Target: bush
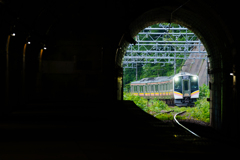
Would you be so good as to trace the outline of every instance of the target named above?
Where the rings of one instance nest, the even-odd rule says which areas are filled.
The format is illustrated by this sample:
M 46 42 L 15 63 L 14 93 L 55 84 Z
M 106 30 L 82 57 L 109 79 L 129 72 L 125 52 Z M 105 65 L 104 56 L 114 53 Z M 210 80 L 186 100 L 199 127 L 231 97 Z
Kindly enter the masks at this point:
M 208 86 L 204 84 L 201 86 L 200 85 L 199 94 L 199 99 L 208 98 L 210 97 L 210 91 Z
M 207 122 L 209 123 L 210 119 L 210 114 L 209 110 L 210 106 L 209 101 L 208 103 L 207 99 L 199 99 L 199 100 L 195 102 L 195 106 L 196 106 L 192 111 L 192 113 L 191 111 L 193 117 L 197 119 L 202 121 Z
M 144 98 L 139 96 L 135 96 L 134 94 L 130 93 L 125 93 L 124 91 L 123 96 L 123 100 L 130 100 L 134 102 L 137 106 L 146 112 L 148 111 L 147 104 L 147 99 Z
M 149 107 L 148 107 L 150 111 L 157 112 L 162 111 L 160 110 L 164 110 L 168 108 L 168 105 L 166 104 L 162 101 L 155 98 L 149 102 L 153 104 L 153 105 Z

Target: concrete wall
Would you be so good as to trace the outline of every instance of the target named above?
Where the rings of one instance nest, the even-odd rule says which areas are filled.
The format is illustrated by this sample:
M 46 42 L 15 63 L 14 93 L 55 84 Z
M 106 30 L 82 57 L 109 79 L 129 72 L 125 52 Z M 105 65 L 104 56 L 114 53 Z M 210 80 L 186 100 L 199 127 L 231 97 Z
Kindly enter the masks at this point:
M 182 71 L 187 72 L 193 74 L 195 74 L 199 76 L 199 86 L 202 86 L 204 84 L 208 85 L 209 79 L 210 78 L 208 73 L 207 72 L 207 63 L 205 59 L 194 59 L 196 60 L 191 59 L 187 59 L 184 64 L 185 66 L 182 67 Z M 205 48 L 203 47 L 201 47 L 200 50 L 201 51 L 205 50 Z M 193 51 L 198 51 L 198 48 L 194 48 Z M 191 53 L 189 57 L 193 56 L 192 55 Z

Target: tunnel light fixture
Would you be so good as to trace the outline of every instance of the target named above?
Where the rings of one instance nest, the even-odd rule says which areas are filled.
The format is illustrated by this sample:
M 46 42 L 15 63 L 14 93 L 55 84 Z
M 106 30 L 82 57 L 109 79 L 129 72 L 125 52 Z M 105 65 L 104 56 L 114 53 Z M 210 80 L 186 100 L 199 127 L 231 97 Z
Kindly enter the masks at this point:
M 233 73 L 230 73 L 231 76 L 233 76 Z
M 12 36 L 15 36 L 15 33 L 12 33 Z
M 30 40 L 29 42 L 28 40 L 28 44 L 31 44 Z
M 47 50 L 46 44 L 43 44 L 43 50 Z

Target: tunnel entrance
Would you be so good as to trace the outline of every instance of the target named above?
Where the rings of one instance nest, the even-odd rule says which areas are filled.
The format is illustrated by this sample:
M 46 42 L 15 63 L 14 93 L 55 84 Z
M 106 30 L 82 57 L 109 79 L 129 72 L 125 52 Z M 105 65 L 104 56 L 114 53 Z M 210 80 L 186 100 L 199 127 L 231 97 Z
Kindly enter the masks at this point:
M 116 65 L 121 67 L 122 60 L 129 44 L 136 43 L 134 37 L 142 30 L 147 27 L 157 23 L 166 22 L 176 23 L 188 28 L 192 31 L 197 35 L 204 45 L 208 53 L 209 62 L 211 62 L 211 66 L 208 70 L 209 75 L 209 79 L 210 97 L 208 100 L 210 101 L 210 122 L 211 126 L 218 130 L 223 130 L 228 128 L 228 122 L 227 118 L 228 116 L 225 111 L 230 102 L 228 97 L 230 96 L 224 91 L 229 91 L 233 94 L 229 85 L 232 81 L 231 76 L 230 78 L 229 73 L 233 72 L 231 64 L 224 60 L 224 56 L 227 60 L 226 53 L 226 47 L 230 41 L 227 33 L 219 34 L 224 28 L 223 24 L 218 21 L 218 17 L 209 17 L 202 10 L 197 14 L 193 14 L 192 10 L 188 10 L 183 7 L 177 8 L 169 6 L 164 6 L 147 11 L 140 16 L 133 20 L 119 42 L 119 46 L 117 50 L 116 59 Z
M 173 116 L 169 116 L 169 111 L 176 110 L 188 110 L 188 117 L 184 117 L 187 119 L 191 119 L 203 121 L 209 123 L 210 119 L 209 112 L 209 102 L 207 102 L 207 98 L 209 98 L 209 92 L 208 83 L 206 77 L 208 77 L 207 68 L 207 53 L 203 45 L 197 36 L 187 28 L 177 24 L 171 23 L 159 23 L 148 27 L 139 32 L 134 39 L 137 43 L 129 45 L 123 59 L 123 88 L 124 95 L 123 100 L 133 100 L 141 109 L 162 120 L 172 120 Z M 187 108 L 184 107 L 193 107 L 193 106 L 199 109 Z M 162 115 L 166 111 L 168 115 Z

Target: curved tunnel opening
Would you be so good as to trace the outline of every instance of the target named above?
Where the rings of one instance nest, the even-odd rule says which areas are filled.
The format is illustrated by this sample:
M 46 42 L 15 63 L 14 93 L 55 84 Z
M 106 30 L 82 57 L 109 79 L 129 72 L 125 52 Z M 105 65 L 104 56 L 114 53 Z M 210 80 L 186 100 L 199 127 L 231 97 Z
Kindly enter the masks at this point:
M 231 65 L 226 58 L 226 48 L 232 41 L 230 37 L 226 28 L 217 17 L 207 17 L 206 13 L 202 10 L 197 14 L 182 8 L 178 9 L 167 6 L 151 10 L 143 14 L 134 20 L 129 26 L 129 30 L 125 33 L 123 37 L 120 41 L 116 56 L 116 64 L 120 67 L 124 55 L 125 55 L 127 48 L 130 43 L 133 43 L 132 39 L 142 30 L 147 27 L 157 23 L 161 23 L 168 22 L 179 24 L 189 29 L 194 32 L 204 45 L 207 51 L 210 63 L 211 63 L 209 71 L 210 75 L 209 85 L 210 87 L 210 122 L 211 126 L 219 130 L 223 129 L 227 123 L 227 116 L 224 112 L 228 106 L 229 102 L 227 99 L 228 95 L 223 91 L 229 90 L 229 84 L 227 83 L 232 83 L 232 78 L 229 74 L 233 72 Z
M 208 125 L 210 121 L 209 112 L 209 102 L 206 101 L 209 96 L 207 65 L 208 60 L 206 56 L 207 53 L 203 45 L 197 36 L 187 28 L 184 27 L 178 24 L 170 23 L 158 23 L 148 27 L 138 33 L 134 39 L 137 43 L 129 45 L 123 60 L 123 100 L 133 100 L 142 110 L 161 120 L 172 120 L 175 112 L 186 111 L 181 118 L 189 121 L 190 119 L 196 123 Z M 175 80 L 174 76 L 179 76 L 179 73 L 181 78 L 184 73 L 184 79 L 176 81 Z M 181 82 L 181 90 L 176 89 L 176 85 Z M 173 112 L 169 114 L 163 114 L 164 112 L 168 113 Z M 189 54 L 189 58 L 185 57 Z M 184 85 L 185 90 L 182 89 Z
M 234 76 L 229 75 L 231 73 L 235 74 L 236 70 L 234 67 L 236 65 L 231 58 L 236 55 L 235 43 L 230 31 L 226 26 L 221 18 L 207 5 L 202 2 L 196 1 L 197 2 L 190 1 L 183 5 L 178 6 L 179 1 L 175 4 L 171 4 L 159 2 L 159 8 L 151 9 L 155 6 L 146 6 L 143 10 L 131 9 L 127 10 L 122 14 L 122 8 L 117 5 L 119 10 L 113 13 L 118 13 L 116 17 L 121 17 L 122 20 L 127 19 L 121 23 L 117 20 L 112 23 L 117 26 L 119 30 L 112 29 L 105 37 L 106 27 L 100 24 L 96 30 L 94 22 L 89 23 L 93 26 L 83 26 L 94 19 L 95 17 L 82 16 L 89 9 L 79 10 L 78 5 L 72 4 L 73 8 L 69 7 L 63 14 L 62 10 L 65 4 L 58 4 L 63 7 L 50 7 L 37 16 L 36 23 L 31 21 L 28 23 L 34 23 L 33 29 L 41 35 L 35 39 L 45 39 L 44 35 L 50 38 L 57 37 L 61 31 L 65 32 L 61 38 L 70 35 L 68 25 L 72 25 L 76 18 L 70 19 L 65 23 L 64 21 L 74 14 L 83 19 L 80 28 L 84 36 L 81 38 L 77 37 L 75 33 L 71 36 L 75 37 L 74 42 L 69 38 L 65 37 L 65 41 L 62 47 L 59 39 L 50 40 L 52 44 L 47 44 L 47 50 L 43 52 L 42 59 L 44 75 L 39 74 L 39 57 L 43 46 L 37 46 L 30 48 L 35 44 L 32 43 L 27 46 L 26 57 L 26 78 L 25 85 L 29 85 L 26 90 L 29 100 L 37 101 L 45 98 L 58 101 L 65 100 L 78 100 L 82 101 L 89 100 L 93 97 L 96 102 L 105 100 L 106 96 L 112 101 L 123 100 L 122 73 L 122 59 L 129 44 L 132 43 L 132 39 L 143 29 L 154 24 L 163 22 L 168 23 L 176 23 L 188 28 L 198 36 L 206 48 L 211 63 L 210 74 L 210 81 L 209 85 L 211 89 L 210 102 L 211 124 L 214 128 L 227 130 L 234 127 L 234 124 L 229 125 L 230 121 L 228 119 L 231 109 L 237 110 L 237 107 L 231 95 L 235 95 L 231 87 L 234 83 Z M 21 61 L 21 57 L 19 53 L 22 53 L 23 43 L 27 35 L 23 35 L 16 48 L 10 47 L 12 55 L 9 55 L 10 61 L 10 67 L 16 67 L 12 73 L 6 76 L 6 83 L 12 82 L 6 85 L 11 87 L 10 91 L 4 95 L 12 95 L 12 101 L 13 105 L 17 105 L 18 101 L 14 99 L 16 97 L 20 99 L 21 91 L 15 92 L 15 88 L 9 85 L 15 86 L 14 81 L 20 77 L 22 62 L 18 64 L 14 64 L 14 56 L 19 57 L 15 59 Z M 103 23 L 110 24 L 108 16 L 101 11 L 101 8 L 97 7 L 99 14 L 98 24 Z M 53 50 L 56 40 L 62 49 L 57 50 Z M 2 44 L 6 44 L 8 33 L 4 33 L 5 36 Z M 12 24 L 5 24 L 4 29 L 9 30 Z M 23 21 L 27 22 L 33 17 L 26 16 Z M 10 45 L 13 39 L 19 37 L 17 32 L 15 37 L 11 38 Z M 134 12 L 138 13 L 133 16 L 128 16 Z M 75 51 L 80 53 L 74 58 Z M 52 27 L 48 35 L 44 34 Z M 6 59 L 3 55 L 3 65 Z M 37 89 L 44 89 L 38 93 Z M 76 50 L 71 49 L 71 44 Z M 115 30 L 115 36 L 111 35 Z M 70 54 L 65 50 L 71 50 Z M 36 83 L 40 79 L 42 83 Z M 98 30 L 104 31 L 99 34 Z M 127 26 L 126 33 L 123 32 Z M 29 27 L 29 32 L 31 32 L 31 27 Z M 44 65 L 49 67 L 44 69 Z M 73 94 L 72 90 L 78 94 Z M 77 31 L 78 27 L 73 29 Z M 81 53 L 89 53 L 84 55 Z M 91 84 L 95 82 L 95 86 Z M 21 90 L 21 86 L 17 89 Z M 232 54 L 232 57 L 227 55 Z M 102 23 L 102 16 L 104 18 Z

